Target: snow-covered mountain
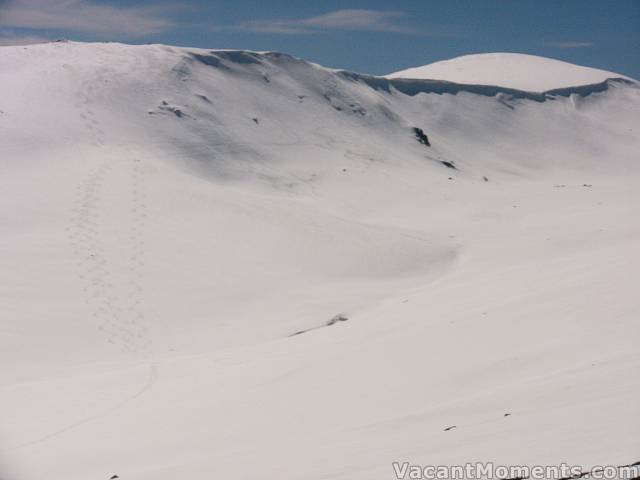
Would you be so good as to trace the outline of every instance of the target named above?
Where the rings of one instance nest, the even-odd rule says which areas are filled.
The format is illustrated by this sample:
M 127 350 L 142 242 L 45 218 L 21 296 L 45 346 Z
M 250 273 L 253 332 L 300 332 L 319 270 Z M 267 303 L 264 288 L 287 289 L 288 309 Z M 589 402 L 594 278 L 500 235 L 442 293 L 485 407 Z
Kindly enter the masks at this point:
M 488 53 L 468 55 L 388 74 L 388 78 L 407 78 L 443 80 L 466 84 L 474 84 L 493 85 L 536 92 L 541 92 L 560 88 L 601 83 L 609 79 L 631 79 L 618 74 L 598 69 L 580 66 L 558 60 L 526 54 L 506 53 Z
M 489 460 L 501 464 L 627 464 L 638 460 L 640 305 L 634 292 L 638 283 L 640 222 L 637 215 L 640 143 L 640 90 L 636 81 L 623 76 L 536 57 L 501 54 L 467 57 L 384 78 L 330 69 L 280 53 L 64 42 L 0 48 L 0 280 L 2 300 L 0 339 L 0 476 L 1 480 L 82 479 L 272 478 L 337 479 L 393 478 L 392 461 L 439 465 Z M 502 71 L 496 66 L 512 62 L 519 68 Z

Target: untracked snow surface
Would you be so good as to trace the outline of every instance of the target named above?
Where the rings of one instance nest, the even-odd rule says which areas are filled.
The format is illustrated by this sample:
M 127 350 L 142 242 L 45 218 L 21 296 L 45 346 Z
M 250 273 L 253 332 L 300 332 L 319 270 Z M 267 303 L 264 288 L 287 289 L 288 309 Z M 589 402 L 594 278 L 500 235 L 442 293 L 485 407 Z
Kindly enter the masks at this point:
M 594 68 L 584 67 L 553 59 L 525 54 L 507 53 L 489 53 L 481 54 L 467 55 L 418 67 L 408 69 L 389 74 L 388 78 L 402 78 L 444 80 L 458 83 L 492 85 L 524 90 L 539 92 L 568 87 L 600 83 L 610 78 L 628 78 L 618 74 Z
M 493 57 L 476 56 L 478 73 L 446 82 L 381 78 L 328 69 L 282 54 L 109 44 L 56 43 L 0 48 L 0 480 L 91 479 L 153 480 L 198 479 L 395 479 L 392 462 L 439 465 L 481 461 L 507 465 L 626 465 L 640 460 L 640 330 L 639 273 L 640 90 L 636 82 L 606 73 L 592 76 L 564 63 L 551 80 L 537 58 L 520 57 L 528 72 L 526 85 L 499 74 L 482 84 Z

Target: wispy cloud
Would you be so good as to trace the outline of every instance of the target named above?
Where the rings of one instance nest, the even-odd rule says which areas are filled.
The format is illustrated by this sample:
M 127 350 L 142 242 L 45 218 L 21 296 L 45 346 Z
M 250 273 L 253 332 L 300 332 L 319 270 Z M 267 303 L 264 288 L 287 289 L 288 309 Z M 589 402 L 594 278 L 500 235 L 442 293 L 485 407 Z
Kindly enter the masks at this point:
M 544 42 L 544 46 L 555 48 L 566 49 L 585 48 L 590 47 L 595 45 L 591 42 L 571 41 L 551 41 L 549 42 Z
M 130 37 L 142 36 L 161 32 L 171 28 L 174 24 L 168 14 L 174 7 L 165 4 L 151 7 L 119 7 L 100 3 L 90 0 L 0 0 L 0 27 L 24 28 L 37 30 L 44 29 L 53 29 L 92 33 L 98 36 L 124 35 Z
M 258 33 L 285 34 L 295 35 L 304 34 L 315 34 L 330 30 L 337 31 L 372 31 L 408 34 L 420 34 L 424 33 L 402 22 L 407 15 L 400 11 L 388 11 L 357 9 L 345 9 L 330 12 L 317 16 L 294 19 L 269 19 L 245 21 L 235 25 L 227 26 L 216 26 L 212 28 L 217 31 L 240 31 Z

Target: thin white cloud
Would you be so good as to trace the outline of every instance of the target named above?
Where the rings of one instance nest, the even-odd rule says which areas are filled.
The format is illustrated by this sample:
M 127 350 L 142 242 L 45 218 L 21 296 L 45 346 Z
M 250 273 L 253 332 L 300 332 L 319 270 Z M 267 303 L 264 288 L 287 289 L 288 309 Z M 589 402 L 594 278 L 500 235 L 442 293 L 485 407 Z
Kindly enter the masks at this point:
M 369 31 L 388 32 L 406 34 L 422 34 L 418 30 L 401 22 L 407 15 L 402 11 L 386 11 L 359 9 L 343 9 L 316 16 L 296 19 L 271 19 L 246 21 L 233 26 L 217 26 L 212 28 L 217 31 L 231 30 L 258 33 L 287 34 L 315 34 L 330 30 L 353 31 Z
M 408 27 L 400 25 L 395 22 L 406 15 L 402 12 L 396 11 L 381 11 L 357 9 L 350 10 L 340 10 L 331 12 L 318 16 L 305 19 L 302 22 L 305 26 L 312 27 L 332 29 L 361 30 L 374 30 L 396 32 L 406 32 Z
M 595 44 L 591 42 L 569 41 L 552 41 L 550 42 L 544 42 L 544 46 L 555 48 L 567 49 L 582 48 L 592 47 Z
M 168 14 L 173 7 L 166 5 L 151 7 L 118 7 L 105 4 L 101 4 L 91 0 L 9 0 L 4 2 L 0 1 L 0 27 L 35 29 L 52 29 L 91 33 L 100 36 L 122 35 L 131 37 L 148 35 L 165 31 L 174 25 Z

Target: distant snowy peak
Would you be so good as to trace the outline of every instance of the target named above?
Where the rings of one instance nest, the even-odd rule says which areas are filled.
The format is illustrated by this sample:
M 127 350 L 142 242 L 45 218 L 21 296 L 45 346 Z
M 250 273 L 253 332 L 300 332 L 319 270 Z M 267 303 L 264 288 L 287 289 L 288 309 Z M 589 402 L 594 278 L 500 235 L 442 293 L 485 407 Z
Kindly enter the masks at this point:
M 619 74 L 603 70 L 580 66 L 558 60 L 525 54 L 507 53 L 488 53 L 463 56 L 423 66 L 408 69 L 389 74 L 386 78 L 404 78 L 442 80 L 464 84 L 491 85 L 535 92 L 542 92 L 554 89 L 599 83 L 611 78 L 631 79 Z

